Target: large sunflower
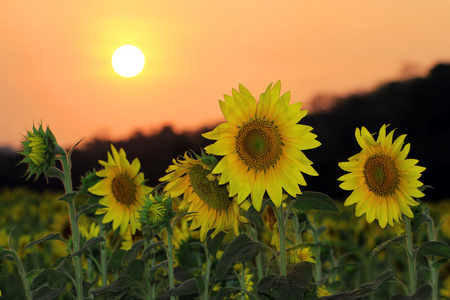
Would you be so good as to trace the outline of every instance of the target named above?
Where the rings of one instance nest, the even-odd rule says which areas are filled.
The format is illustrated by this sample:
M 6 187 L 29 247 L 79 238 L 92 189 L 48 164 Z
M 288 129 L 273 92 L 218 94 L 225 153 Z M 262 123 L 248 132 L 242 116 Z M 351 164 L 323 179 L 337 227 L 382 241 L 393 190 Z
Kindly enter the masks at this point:
M 200 228 L 200 240 L 204 241 L 209 230 L 215 229 L 211 236 L 214 237 L 221 231 L 227 231 L 232 228 L 235 234 L 239 234 L 238 227 L 240 222 L 247 222 L 246 218 L 240 215 L 240 208 L 247 209 L 249 205 L 245 201 L 238 205 L 235 198 L 230 198 L 228 190 L 226 185 L 220 185 L 217 176 L 210 174 L 214 164 L 214 157 L 206 156 L 193 158 L 187 151 L 182 159 L 173 160 L 173 164 L 166 171 L 168 174 L 159 180 L 168 182 L 164 188 L 165 192 L 169 193 L 172 198 L 183 195 L 183 200 L 180 204 L 179 209 L 182 210 L 187 208 L 187 212 L 196 212 L 187 216 L 188 219 L 193 219 L 189 230 L 194 230 Z
M 313 127 L 297 124 L 308 112 L 301 109 L 302 103 L 300 102 L 289 105 L 291 93 L 287 92 L 280 97 L 281 84 L 279 80 L 272 88 L 272 83 L 261 96 L 258 104 L 255 99 L 243 85 L 239 84 L 239 92 L 233 88 L 232 96 L 224 95 L 224 101 L 219 101 L 221 109 L 227 122 L 217 126 L 213 131 L 203 134 L 205 138 L 218 141 L 205 148 L 206 152 L 217 155 L 224 156 L 211 173 L 221 175 L 219 184 L 230 183 L 230 197 L 237 195 L 239 204 L 251 194 L 252 204 L 259 211 L 261 207 L 263 196 L 266 191 L 273 202 L 279 207 L 282 202 L 282 188 L 293 197 L 301 193 L 299 185 L 307 185 L 301 172 L 311 175 L 318 175 L 312 166 L 312 162 L 304 155 L 303 150 L 315 148 L 320 145 L 315 134 L 310 132 Z
M 140 163 L 137 158 L 130 164 L 126 157 L 126 152 L 122 149 L 118 152 L 111 144 L 112 156 L 108 151 L 108 162 L 99 160 L 99 162 L 105 168 L 95 173 L 96 175 L 104 178 L 93 186 L 88 189 L 90 193 L 100 196 L 105 196 L 98 202 L 107 207 L 96 210 L 96 214 L 106 214 L 103 218 L 103 223 L 107 223 L 113 221 L 113 229 L 120 227 L 121 233 L 124 233 L 130 223 L 133 235 L 140 226 L 138 213 L 145 199 L 145 195 L 151 192 L 153 189 L 144 185 L 144 174 L 139 171 L 140 167 Z
M 382 125 L 376 141 L 365 127 L 357 128 L 355 133 L 358 144 L 363 148 L 361 152 L 349 158 L 349 162 L 342 162 L 338 164 L 344 171 L 351 172 L 342 176 L 338 180 L 343 181 L 339 186 L 345 190 L 353 190 L 352 194 L 346 199 L 344 205 L 348 206 L 356 203 L 356 210 L 355 215 L 359 217 L 365 213 L 369 224 L 376 218 L 383 229 L 389 223 L 392 227 L 394 219 L 398 223 L 402 213 L 411 219 L 413 215 L 409 205 L 414 206 L 420 204 L 411 197 L 421 197 L 425 195 L 417 188 L 424 185 L 418 180 L 425 168 L 417 165 L 418 159 L 405 159 L 410 150 L 410 143 L 403 146 L 406 135 L 401 135 L 393 142 L 393 130 L 386 136 L 386 125 Z

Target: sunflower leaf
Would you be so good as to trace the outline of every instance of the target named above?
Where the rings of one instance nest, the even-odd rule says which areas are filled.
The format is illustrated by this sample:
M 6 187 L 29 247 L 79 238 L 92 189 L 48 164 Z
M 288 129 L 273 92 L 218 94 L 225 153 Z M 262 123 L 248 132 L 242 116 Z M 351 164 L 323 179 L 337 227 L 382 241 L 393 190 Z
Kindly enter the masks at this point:
M 98 236 L 92 238 L 87 241 L 86 242 L 80 250 L 72 254 L 74 255 L 71 256 L 76 256 L 81 254 L 88 248 L 92 246 L 100 243 L 105 241 L 105 240 L 102 236 Z
M 404 235 L 402 236 L 396 237 L 382 243 L 376 246 L 373 250 L 371 256 L 372 257 L 374 256 L 387 247 L 392 243 L 397 242 L 399 242 L 408 236 Z
M 300 262 L 295 265 L 289 271 L 286 276 L 282 275 L 271 275 L 264 278 L 258 283 L 257 288 L 259 293 L 274 299 L 278 299 L 293 300 L 302 299 L 308 285 L 312 278 L 312 265 L 308 262 Z
M 225 232 L 221 231 L 213 238 L 211 238 L 209 234 L 207 237 L 207 241 L 206 239 L 208 250 L 213 257 L 215 258 L 218 250 L 226 234 Z
M 340 210 L 334 201 L 328 196 L 322 193 L 318 192 L 305 191 L 294 200 L 295 202 L 294 207 L 302 211 L 317 210 L 325 211 L 340 212 Z
M 421 244 L 417 251 L 416 257 L 419 257 L 427 255 L 432 255 L 447 258 L 445 259 L 450 259 L 450 247 L 447 243 L 439 241 L 428 241 Z
M 72 192 L 68 193 L 59 198 L 58 197 L 58 201 L 63 201 L 69 204 L 70 205 L 72 205 L 73 201 L 77 195 L 77 192 Z
M 245 262 L 251 260 L 258 252 L 260 248 L 260 242 L 251 240 L 246 234 L 241 234 L 228 245 L 224 251 L 221 258 L 218 263 L 216 271 L 216 280 L 221 279 L 226 273 L 231 266 L 238 262 Z
M 196 278 L 191 278 L 183 282 L 178 286 L 174 288 L 168 290 L 166 293 L 167 296 L 180 296 L 196 294 L 200 292 L 199 290 L 198 283 Z
M 377 290 L 379 286 L 385 282 L 394 278 L 391 270 L 387 270 L 378 276 L 373 282 L 361 284 L 358 288 L 348 292 L 339 293 L 329 296 L 322 297 L 317 299 L 324 300 L 339 300 L 343 299 L 350 300 L 356 300 L 361 299 L 372 294 Z
M 432 292 L 432 288 L 429 284 L 425 284 L 417 289 L 416 293 L 410 296 L 399 294 L 394 295 L 390 300 L 425 300 L 429 298 Z
M 92 294 L 96 297 L 98 296 L 105 295 L 120 295 L 125 292 L 132 286 L 140 286 L 144 285 L 141 282 L 137 281 L 130 277 L 126 276 L 120 276 L 119 278 L 109 285 L 100 288 L 96 290 L 89 292 Z
M 150 244 L 150 245 L 145 248 L 143 252 L 142 257 L 145 258 L 152 249 L 160 245 L 164 244 L 164 241 L 158 241 L 158 242 Z
M 66 281 L 62 280 L 60 283 L 58 288 L 54 289 L 51 288 L 47 285 L 42 286 L 38 288 L 32 292 L 32 298 L 37 300 L 42 299 L 53 299 L 57 298 L 60 294 L 64 293 L 66 288 Z
M 25 246 L 21 251 L 22 252 L 26 249 L 36 244 L 51 240 L 59 240 L 63 242 L 67 245 L 67 242 L 61 237 L 60 233 L 51 233 L 49 234 L 43 238 L 40 239 L 32 242 Z

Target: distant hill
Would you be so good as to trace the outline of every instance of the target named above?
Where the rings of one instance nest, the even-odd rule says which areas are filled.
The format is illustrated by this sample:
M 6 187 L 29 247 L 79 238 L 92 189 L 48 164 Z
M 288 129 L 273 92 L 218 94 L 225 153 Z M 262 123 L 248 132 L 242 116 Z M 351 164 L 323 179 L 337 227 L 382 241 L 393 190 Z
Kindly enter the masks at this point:
M 320 176 L 306 178 L 308 185 L 304 190 L 312 190 L 321 191 L 339 199 L 347 196 L 348 192 L 339 189 L 337 178 L 344 173 L 337 164 L 360 151 L 354 136 L 355 128 L 364 126 L 372 133 L 377 132 L 382 124 L 390 124 L 389 129 L 397 128 L 395 135 L 407 134 L 406 142 L 411 144 L 410 158 L 419 159 L 419 165 L 427 168 L 422 178 L 423 184 L 432 185 L 435 189 L 426 191 L 428 200 L 437 200 L 450 197 L 450 190 L 446 189 L 450 165 L 450 127 L 448 121 L 450 114 L 450 64 L 438 64 L 424 77 L 392 82 L 383 85 L 370 92 L 354 94 L 347 97 L 333 99 L 333 105 L 326 110 L 310 114 L 302 120 L 302 123 L 313 126 L 322 147 L 304 152 L 312 160 Z M 200 149 L 211 143 L 200 135 L 213 128 L 202 128 L 194 132 L 175 133 L 171 127 L 166 126 L 155 134 L 147 135 L 137 132 L 128 139 L 113 144 L 118 148 L 124 148 L 129 159 L 139 158 L 142 170 L 151 186 L 158 184 L 158 178 L 162 177 L 173 158 L 183 154 L 186 150 L 191 149 L 199 153 Z M 61 189 L 61 184 L 52 178 L 48 187 L 43 179 L 26 181 L 21 177 L 25 171 L 25 166 L 15 166 L 21 159 L 18 155 L 7 149 L 0 149 L 0 187 L 26 185 L 34 189 L 42 189 L 46 188 Z M 79 177 L 94 167 L 99 168 L 98 160 L 106 160 L 106 153 L 110 148 L 110 142 L 105 140 L 95 140 L 84 143 L 82 150 L 76 150 L 73 155 L 73 178 L 75 186 L 79 184 Z

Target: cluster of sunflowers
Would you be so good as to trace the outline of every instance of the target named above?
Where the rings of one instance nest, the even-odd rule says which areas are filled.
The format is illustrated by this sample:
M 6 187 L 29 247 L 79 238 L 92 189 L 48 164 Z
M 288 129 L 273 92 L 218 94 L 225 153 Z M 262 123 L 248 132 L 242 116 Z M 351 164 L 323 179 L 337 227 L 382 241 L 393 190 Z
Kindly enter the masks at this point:
M 347 173 L 339 178 L 341 189 L 352 191 L 344 206 L 356 205 L 356 217 L 366 214 L 367 223 L 378 220 L 379 227 L 394 226 L 399 234 L 374 246 L 371 256 L 376 255 L 393 243 L 402 243 L 406 252 L 408 287 L 389 269 L 372 278 L 368 275 L 368 281 L 351 290 L 339 279 L 346 276 L 340 271 L 355 272 L 349 261 L 350 253 L 335 255 L 330 227 L 320 225 L 323 212 L 339 213 L 340 209 L 330 197 L 321 193 L 301 191 L 299 186 L 306 186 L 304 175 L 318 176 L 303 151 L 320 147 L 312 127 L 298 123 L 308 112 L 301 109 L 302 103 L 290 104 L 290 92 L 280 95 L 281 82 L 268 86 L 258 102 L 243 85 L 219 102 L 226 121 L 202 136 L 215 142 L 197 154 L 191 151 L 174 160 L 156 187 L 147 186 L 137 158 L 130 163 L 123 148 L 118 150 L 112 145 L 106 161 L 99 160 L 102 169 L 87 173 L 77 191 L 73 190 L 70 172 L 72 148 L 67 152 L 58 145 L 51 131 L 40 126 L 28 132 L 24 145 L 22 162 L 28 164 L 27 177 L 34 175 L 59 178 L 63 182 L 66 194 L 58 200 L 67 202 L 72 233 L 65 239 L 57 232 L 26 245 L 23 249 L 51 240 L 61 240 L 67 247 L 68 255 L 58 259 L 51 268 L 26 273 L 19 256 L 10 242 L 9 249 L 2 249 L 1 256 L 17 263 L 27 299 L 69 298 L 166 299 L 218 299 L 239 297 L 245 299 L 356 299 L 370 297 L 388 282 L 396 281 L 408 296 L 397 294 L 391 299 L 438 299 L 439 269 L 450 257 L 450 245 L 436 239 L 444 221 L 435 226 L 427 207 L 419 202 L 426 187 L 418 180 L 425 168 L 417 165 L 417 159 L 407 159 L 410 144 L 404 145 L 406 134 L 394 139 L 394 130 L 388 133 L 386 124 L 382 126 L 376 140 L 366 128 L 356 128 L 355 137 L 362 150 L 339 165 Z M 423 223 L 427 225 L 426 235 L 419 245 L 412 238 Z M 75 205 L 75 198 L 80 194 L 87 195 L 88 200 L 82 205 Z M 81 226 L 80 218 L 84 215 L 91 220 L 89 224 Z M 121 248 L 114 244 L 116 235 L 122 236 Z M 425 277 L 422 272 L 426 266 L 428 270 Z M 56 161 L 61 161 L 61 168 L 56 166 Z

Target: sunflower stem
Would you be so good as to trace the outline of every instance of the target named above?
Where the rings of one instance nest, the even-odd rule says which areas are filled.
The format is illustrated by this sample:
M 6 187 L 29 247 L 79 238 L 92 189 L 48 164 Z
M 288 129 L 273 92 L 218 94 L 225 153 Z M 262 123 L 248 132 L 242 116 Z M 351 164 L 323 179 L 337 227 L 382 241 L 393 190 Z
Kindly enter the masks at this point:
M 410 295 L 413 295 L 416 291 L 416 268 L 415 257 L 411 228 L 411 222 L 410 218 L 404 215 L 403 217 L 405 225 L 407 237 L 406 243 L 407 251 L 408 265 L 409 269 L 410 291 Z
M 172 234 L 173 236 L 172 228 L 170 224 L 169 223 L 166 227 L 168 240 L 167 255 L 168 259 L 168 263 L 169 289 L 173 289 L 175 287 L 174 284 L 174 277 L 173 258 L 173 251 Z M 170 297 L 171 300 L 177 299 L 173 296 Z
M 80 250 L 80 240 L 79 233 L 78 224 L 75 212 L 75 202 L 73 198 L 69 203 L 68 201 L 70 219 L 72 232 L 73 248 L 74 254 Z M 76 291 L 76 295 L 78 300 L 83 300 L 83 277 L 81 259 L 80 255 L 73 256 L 75 268 Z M 65 153 L 61 155 L 60 159 L 62 163 L 64 176 L 64 180 L 63 182 L 66 194 L 73 193 L 71 174 L 71 165 L 69 160 L 69 156 Z
M 275 209 L 279 231 L 280 247 L 280 267 L 281 275 L 287 275 L 286 254 L 285 234 L 285 230 L 284 213 L 283 207 L 282 205 L 277 209 Z
M 7 249 L 3 250 L 5 254 L 10 255 L 12 256 L 18 268 L 20 276 L 22 280 L 24 286 L 26 298 L 29 300 L 32 300 L 32 295 L 29 282 L 27 278 L 26 277 L 26 273 L 22 263 L 16 251 L 12 248 L 11 250 Z
M 321 270 L 320 247 L 318 246 L 316 246 L 316 257 L 315 272 L 316 282 L 319 282 L 321 278 Z M 320 243 L 319 235 L 318 230 L 315 224 L 313 226 L 313 238 L 314 242 L 316 245 Z
M 100 243 L 100 247 L 101 263 L 100 261 L 101 271 L 100 269 L 101 275 L 102 285 L 103 287 L 107 285 L 107 263 L 106 265 L 107 251 L 106 244 L 107 232 L 104 227 L 102 222 L 100 220 L 99 225 L 100 227 L 100 231 L 105 241 Z
M 431 256 L 427 258 L 430 270 L 430 278 L 432 289 L 432 295 L 431 293 L 432 300 L 438 300 L 438 269 L 434 266 L 435 260 L 435 256 Z M 436 240 L 436 236 L 434 230 L 434 220 L 430 217 L 427 223 L 428 229 L 428 237 L 429 241 L 434 241 Z
M 209 283 L 211 267 L 212 263 L 211 261 L 210 254 L 207 247 L 202 247 L 205 249 L 206 265 L 205 280 L 205 286 L 203 292 L 203 299 L 208 299 L 209 291 L 208 286 L 209 288 Z
M 242 268 L 241 272 L 240 285 L 243 290 L 246 290 L 245 281 L 245 262 L 242 262 Z M 242 293 L 241 298 L 243 300 L 245 300 L 245 295 L 246 294 Z
M 264 276 L 263 272 L 262 259 L 261 252 L 259 251 L 256 256 L 256 262 L 257 270 L 258 282 L 262 280 Z M 257 227 L 250 226 L 249 229 L 251 235 L 253 236 L 254 240 L 258 241 L 258 234 Z
M 143 257 L 145 264 L 145 282 L 147 290 L 146 297 L 145 299 L 152 300 L 153 298 L 152 291 L 152 287 L 150 275 L 149 270 L 149 262 L 148 258 Z M 146 238 L 144 238 L 144 249 L 148 249 L 147 248 L 149 245 L 148 239 Z

